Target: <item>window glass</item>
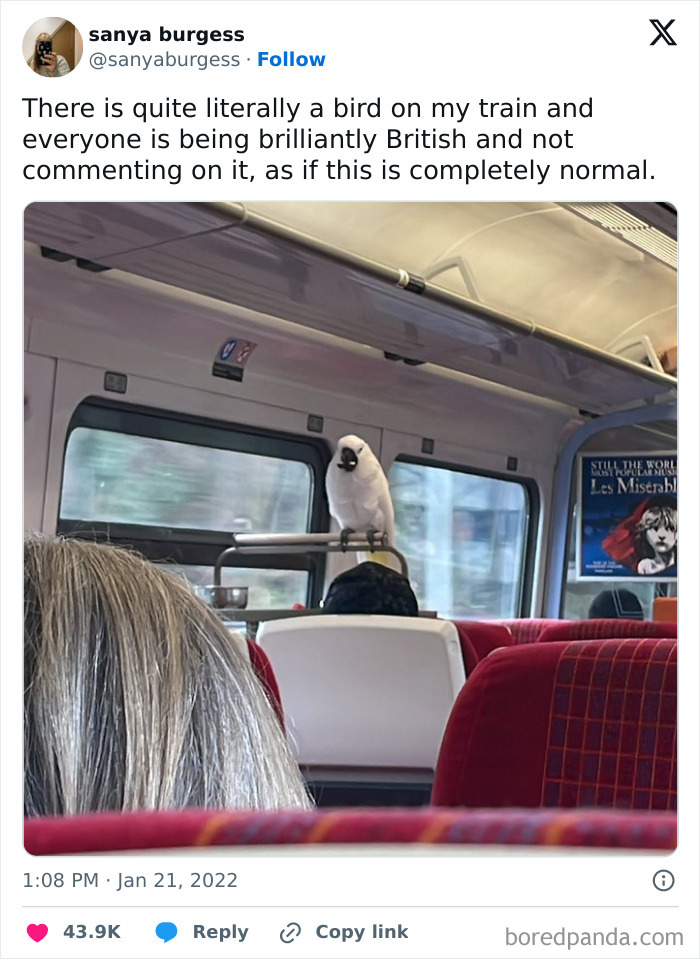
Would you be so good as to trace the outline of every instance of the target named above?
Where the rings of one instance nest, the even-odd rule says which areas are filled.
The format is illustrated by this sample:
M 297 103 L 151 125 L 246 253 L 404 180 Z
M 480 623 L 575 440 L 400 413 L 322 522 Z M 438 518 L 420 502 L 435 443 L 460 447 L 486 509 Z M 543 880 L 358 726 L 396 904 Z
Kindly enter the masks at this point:
M 524 486 L 517 482 L 424 465 L 396 462 L 390 471 L 390 482 L 396 517 L 396 546 L 407 557 L 411 581 L 421 608 L 436 610 L 441 616 L 460 618 L 505 618 L 519 615 L 529 511 L 528 495 Z
M 282 609 L 291 608 L 295 603 L 306 605 L 308 572 L 297 570 L 242 568 L 232 568 L 223 566 L 221 580 L 223 586 L 248 586 L 249 592 L 247 607 L 251 609 Z M 164 564 L 164 568 L 185 577 L 192 585 L 213 585 L 213 568 L 209 566 L 177 565 Z
M 150 526 L 260 533 L 304 532 L 308 529 L 313 490 L 313 474 L 309 464 L 291 460 L 92 428 L 77 427 L 70 434 L 66 450 L 60 515 L 61 519 L 103 523 L 124 523 Z

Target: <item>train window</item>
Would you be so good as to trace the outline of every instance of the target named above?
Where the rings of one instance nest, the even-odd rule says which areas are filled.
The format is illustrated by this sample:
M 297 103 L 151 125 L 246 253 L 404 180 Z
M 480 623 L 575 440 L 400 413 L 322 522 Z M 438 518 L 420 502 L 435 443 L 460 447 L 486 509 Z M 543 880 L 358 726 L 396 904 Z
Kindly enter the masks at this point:
M 525 560 L 531 504 L 531 491 L 521 482 L 457 470 L 398 460 L 391 468 L 390 481 L 396 516 L 396 545 L 407 557 L 412 582 L 422 608 L 437 610 L 440 615 L 451 617 L 486 618 L 512 617 L 520 615 L 525 573 Z
M 72 418 L 65 454 L 58 529 L 60 533 L 93 537 L 135 547 L 152 560 L 175 564 L 195 584 L 211 584 L 215 559 L 222 550 L 231 545 L 231 532 L 296 533 L 323 529 L 327 522 L 323 500 L 324 450 L 312 442 L 283 435 L 246 432 L 224 424 L 96 402 L 82 403 Z M 293 554 L 274 557 L 240 553 L 232 558 L 223 571 L 223 584 L 249 586 L 249 606 L 290 606 L 294 603 L 318 602 L 323 582 L 322 558 Z
M 227 449 L 217 449 L 149 437 L 81 427 L 72 431 L 67 445 L 60 518 L 115 523 L 132 523 L 155 526 L 268 533 L 305 531 L 308 527 L 313 480 L 308 464 Z
M 243 568 L 223 568 L 222 573 L 222 585 L 227 586 L 243 586 L 249 589 L 248 607 L 252 609 L 276 608 L 280 609 L 291 608 L 295 603 L 306 604 L 308 573 L 304 571 Z M 178 567 L 189 582 L 195 585 L 209 585 L 212 581 L 212 570 L 210 566 L 183 565 Z

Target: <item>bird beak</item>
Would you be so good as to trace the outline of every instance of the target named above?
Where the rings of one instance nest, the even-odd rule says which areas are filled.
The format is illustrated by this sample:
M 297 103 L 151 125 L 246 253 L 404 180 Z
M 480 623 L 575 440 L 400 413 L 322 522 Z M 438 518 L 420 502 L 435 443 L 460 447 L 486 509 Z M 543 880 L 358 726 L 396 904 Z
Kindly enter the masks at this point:
M 358 459 L 357 455 L 353 449 L 345 446 L 341 451 L 341 462 L 337 464 L 339 468 L 349 472 L 353 471 L 356 467 L 358 463 Z

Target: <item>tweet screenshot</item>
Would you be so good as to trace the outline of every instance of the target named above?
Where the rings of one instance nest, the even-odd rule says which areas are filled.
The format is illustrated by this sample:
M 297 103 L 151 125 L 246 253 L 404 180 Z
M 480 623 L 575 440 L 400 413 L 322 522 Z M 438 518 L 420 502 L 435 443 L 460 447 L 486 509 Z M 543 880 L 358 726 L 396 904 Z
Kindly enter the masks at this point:
M 0 957 L 30 959 L 699 959 L 700 571 L 699 0 L 245 0 L 1 1 L 0 424 Z M 687 527 L 679 554 L 678 502 Z

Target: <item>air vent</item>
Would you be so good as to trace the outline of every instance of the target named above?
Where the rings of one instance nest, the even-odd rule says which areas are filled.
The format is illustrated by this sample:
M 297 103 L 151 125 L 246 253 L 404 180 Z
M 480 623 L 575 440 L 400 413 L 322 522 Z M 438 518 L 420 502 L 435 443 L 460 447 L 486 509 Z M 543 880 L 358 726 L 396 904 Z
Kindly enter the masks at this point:
M 677 269 L 677 241 L 617 205 L 608 203 L 563 204 L 569 209 L 585 219 L 616 235 L 638 249 L 653 256 L 673 269 Z

